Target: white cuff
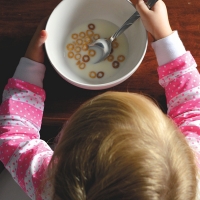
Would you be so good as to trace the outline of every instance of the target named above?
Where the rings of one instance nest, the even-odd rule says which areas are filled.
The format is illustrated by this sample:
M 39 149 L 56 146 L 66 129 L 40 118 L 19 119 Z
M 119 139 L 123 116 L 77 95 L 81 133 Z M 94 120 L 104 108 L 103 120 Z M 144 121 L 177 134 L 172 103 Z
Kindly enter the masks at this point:
M 158 65 L 160 66 L 170 62 L 174 60 L 185 53 L 186 53 L 186 50 L 181 40 L 180 39 L 177 31 L 174 31 L 172 34 L 167 37 L 154 42 L 151 44 L 153 49 L 154 49 L 157 59 Z
M 24 57 L 22 57 L 18 65 L 14 74 L 13 78 L 19 79 L 30 83 L 40 87 L 43 88 L 43 81 L 46 68 L 45 67 L 43 64 L 39 63 Z

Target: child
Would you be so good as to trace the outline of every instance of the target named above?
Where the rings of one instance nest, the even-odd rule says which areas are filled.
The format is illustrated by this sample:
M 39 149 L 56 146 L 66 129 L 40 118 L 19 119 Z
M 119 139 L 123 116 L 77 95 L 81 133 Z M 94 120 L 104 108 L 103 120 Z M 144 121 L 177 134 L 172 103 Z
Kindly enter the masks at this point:
M 200 126 L 199 122 L 200 118 L 200 77 L 196 68 L 196 64 L 190 52 L 186 51 L 176 31 L 172 31 L 168 21 L 167 11 L 164 2 L 160 0 L 156 3 L 152 10 L 148 9 L 142 0 L 138 0 L 136 7 L 147 30 L 151 33 L 155 40 L 152 44 L 158 63 L 159 83 L 165 88 L 168 107 L 168 117 L 148 98 L 139 94 L 120 92 L 107 92 L 88 101 L 79 108 L 61 130 L 59 139 L 54 151 L 43 141 L 39 139 L 39 132 L 41 125 L 45 95 L 42 85 L 42 81 L 45 73 L 43 45 L 47 37 L 46 31 L 42 30 L 43 22 L 38 28 L 29 46 L 25 55 L 20 61 L 13 78 L 9 79 L 3 94 L 3 100 L 0 110 L 0 159 L 16 181 L 31 199 L 80 200 L 120 200 L 125 199 L 136 200 L 191 200 L 198 199 L 198 170 L 200 166 L 200 151 L 199 142 Z

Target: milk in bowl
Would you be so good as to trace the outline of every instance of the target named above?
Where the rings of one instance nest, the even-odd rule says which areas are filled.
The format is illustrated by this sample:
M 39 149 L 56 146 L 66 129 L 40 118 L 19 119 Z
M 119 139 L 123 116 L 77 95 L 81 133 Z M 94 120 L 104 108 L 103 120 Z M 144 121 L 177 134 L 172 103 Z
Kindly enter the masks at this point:
M 101 51 L 95 47 L 89 48 L 87 45 L 100 38 L 108 38 L 112 35 L 117 31 L 119 27 L 112 23 L 106 20 L 99 19 L 95 19 L 81 24 L 76 27 L 67 35 L 65 49 L 64 54 L 67 64 L 71 69 L 75 73 L 80 77 L 85 80 L 89 83 L 99 83 L 104 82 L 104 83 L 117 73 L 124 67 L 128 54 L 128 42 L 125 34 L 122 34 L 115 39 L 112 43 L 112 49 L 110 54 L 105 60 L 98 63 L 95 63 L 101 55 Z

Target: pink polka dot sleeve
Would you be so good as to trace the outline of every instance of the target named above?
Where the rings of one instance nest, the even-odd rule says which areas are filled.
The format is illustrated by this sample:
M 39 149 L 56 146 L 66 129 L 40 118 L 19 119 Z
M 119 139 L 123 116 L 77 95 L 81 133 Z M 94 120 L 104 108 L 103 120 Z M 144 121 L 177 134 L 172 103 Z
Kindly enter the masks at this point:
M 190 52 L 186 52 L 185 54 L 179 57 L 173 61 L 159 67 L 158 69 L 159 79 L 159 83 L 165 88 L 166 98 L 167 98 L 168 114 L 175 122 L 185 136 L 190 146 L 195 152 L 199 168 L 200 168 L 200 76 L 198 71 L 196 67 L 197 67 L 196 63 Z
M 44 177 L 45 172 L 53 153 L 50 147 L 46 143 L 46 142 L 40 139 L 39 131 L 40 131 L 44 107 L 45 93 L 42 88 L 20 80 L 11 78 L 8 82 L 4 90 L 2 103 L 0 107 L 0 159 L 3 163 L 14 179 L 31 199 L 49 199 L 48 191 L 50 191 L 50 185 L 45 186 L 46 190 L 41 193 L 39 191 L 39 185 Z

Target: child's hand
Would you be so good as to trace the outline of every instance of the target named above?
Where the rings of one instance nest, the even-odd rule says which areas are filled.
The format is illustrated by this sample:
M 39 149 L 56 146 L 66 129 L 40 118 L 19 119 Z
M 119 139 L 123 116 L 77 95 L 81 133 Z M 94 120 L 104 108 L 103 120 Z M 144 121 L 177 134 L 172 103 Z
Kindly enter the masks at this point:
M 172 33 L 172 30 L 169 23 L 167 9 L 165 4 L 162 0 L 158 0 L 151 10 L 150 11 L 143 0 L 138 0 L 137 5 L 136 3 L 136 8 L 140 15 L 143 23 L 147 31 L 152 34 L 152 36 L 156 39 L 154 40 L 158 40 L 168 36 Z
M 25 54 L 25 57 L 37 62 L 42 63 L 44 62 L 44 44 L 46 40 L 47 36 L 47 32 L 44 30 L 45 28 L 46 23 L 48 18 L 44 18 L 40 23 L 37 28 L 36 31 L 31 40 Z

